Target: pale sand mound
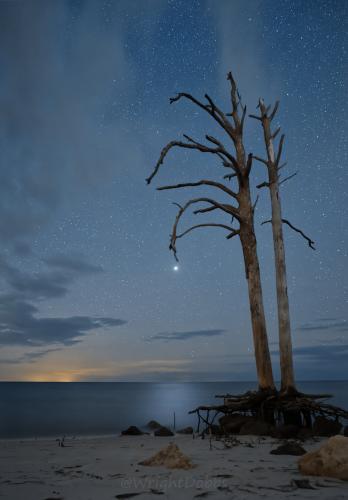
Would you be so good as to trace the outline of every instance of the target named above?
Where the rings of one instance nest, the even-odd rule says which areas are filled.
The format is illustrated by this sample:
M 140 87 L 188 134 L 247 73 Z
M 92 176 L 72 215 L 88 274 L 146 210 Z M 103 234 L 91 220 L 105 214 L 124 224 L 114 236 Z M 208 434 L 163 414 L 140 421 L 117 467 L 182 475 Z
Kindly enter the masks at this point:
M 327 441 L 316 451 L 309 452 L 302 456 L 298 463 L 300 472 L 304 474 L 320 476 L 328 476 L 344 480 L 348 480 L 348 437 L 339 435 L 332 437 Z
M 182 453 L 176 444 L 171 443 L 165 448 L 164 448 L 150 458 L 143 461 L 139 463 L 140 465 L 151 466 L 164 466 L 170 469 L 183 469 L 187 470 L 196 467 L 192 463 L 190 459 Z

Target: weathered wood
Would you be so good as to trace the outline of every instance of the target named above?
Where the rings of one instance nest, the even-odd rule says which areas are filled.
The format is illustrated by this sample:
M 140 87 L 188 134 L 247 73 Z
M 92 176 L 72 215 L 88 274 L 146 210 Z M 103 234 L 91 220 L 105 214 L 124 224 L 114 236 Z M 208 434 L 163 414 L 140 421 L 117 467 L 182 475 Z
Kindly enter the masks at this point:
M 282 213 L 279 186 L 294 177 L 296 173 L 291 175 L 280 181 L 279 171 L 285 165 L 280 165 L 280 161 L 284 142 L 284 135 L 281 136 L 278 147 L 277 153 L 275 153 L 273 140 L 280 131 L 279 126 L 273 134 L 271 130 L 271 123 L 276 114 L 279 105 L 279 101 L 277 101 L 271 113 L 269 114 L 270 107 L 265 105 L 261 98 L 259 102 L 260 116 L 257 117 L 262 124 L 264 139 L 267 155 L 267 159 L 263 159 L 255 156 L 254 158 L 261 162 L 267 167 L 268 177 L 268 181 L 260 183 L 257 187 L 258 189 L 265 187 L 269 188 L 271 201 L 272 219 L 263 223 L 271 222 L 272 227 L 275 263 L 278 317 L 279 342 L 281 377 L 281 390 L 287 394 L 296 394 L 292 352 L 291 331 L 286 269 L 285 253 L 283 233 L 283 222 L 294 230 L 299 233 L 307 240 L 310 247 L 314 249 L 314 242 L 299 229 L 294 226 L 287 220 L 282 218 Z
M 295 381 L 293 364 L 291 332 L 286 269 L 285 253 L 282 222 L 281 203 L 279 193 L 279 180 L 278 167 L 280 160 L 284 139 L 284 135 L 282 135 L 279 145 L 277 155 L 275 154 L 271 129 L 271 122 L 276 113 L 279 103 L 277 102 L 270 116 L 263 101 L 260 98 L 259 104 L 261 115 L 261 120 L 267 153 L 268 186 L 270 191 L 272 215 L 272 226 L 275 260 L 276 282 L 277 295 L 279 340 L 280 361 L 281 377 L 281 389 L 285 392 L 292 392 L 295 388 Z
M 235 177 L 237 184 L 237 190 L 232 189 L 219 182 L 208 180 L 182 183 L 162 187 L 158 190 L 180 189 L 189 187 L 194 188 L 202 186 L 208 186 L 223 193 L 231 198 L 231 203 L 223 203 L 211 198 L 195 198 L 188 201 L 183 206 L 178 205 L 179 210 L 175 219 L 170 239 L 170 248 L 177 260 L 176 241 L 197 228 L 208 227 L 218 227 L 229 231 L 228 239 L 239 235 L 243 251 L 249 298 L 255 356 L 259 388 L 265 392 L 275 389 L 268 343 L 259 265 L 254 227 L 254 212 L 256 203 L 252 204 L 249 182 L 249 177 L 252 166 L 252 154 L 246 155 L 243 140 L 243 127 L 246 114 L 246 107 L 242 105 L 236 84 L 230 72 L 226 77 L 230 83 L 230 88 L 232 112 L 226 115 L 213 101 L 206 93 L 207 105 L 186 93 L 180 93 L 170 100 L 171 104 L 182 99 L 187 99 L 209 114 L 218 124 L 234 145 L 234 154 L 227 150 L 221 141 L 210 135 L 206 135 L 206 139 L 215 146 L 213 147 L 203 144 L 184 134 L 187 142 L 177 141 L 172 141 L 163 148 L 153 171 L 147 179 L 148 185 L 156 175 L 170 150 L 174 148 L 182 148 L 212 154 L 222 161 L 223 166 L 231 169 L 232 173 L 226 177 L 230 180 Z M 214 211 L 222 212 L 229 215 L 239 223 L 239 230 L 225 224 L 209 223 L 197 224 L 178 234 L 178 225 L 185 212 L 196 203 L 202 203 L 208 205 L 195 210 L 194 215 Z M 227 116 L 231 116 L 232 120 L 228 120 Z
M 224 399 L 224 405 L 201 405 L 188 413 L 192 414 L 196 413 L 199 419 L 209 423 L 209 419 L 202 417 L 201 412 L 209 412 L 213 410 L 218 413 L 225 414 L 243 413 L 244 414 L 256 414 L 261 418 L 267 412 L 272 412 L 276 422 L 285 413 L 291 411 L 299 412 L 302 416 L 305 427 L 311 421 L 310 417 L 314 417 L 318 415 L 323 415 L 336 418 L 348 419 L 348 411 L 342 408 L 322 402 L 316 400 L 331 397 L 331 395 L 325 394 L 314 395 L 301 393 L 296 391 L 291 395 L 283 392 L 271 391 L 249 391 L 244 394 L 234 395 L 229 394 L 216 396 Z
M 246 199 L 245 208 L 248 212 L 244 218 L 249 221 L 241 225 L 240 232 L 240 238 L 243 250 L 246 276 L 248 287 L 250 309 L 255 353 L 256 366 L 260 388 L 266 389 L 275 385 L 271 382 L 273 378 L 271 368 L 271 360 L 268 345 L 265 316 L 264 312 L 262 290 L 259 264 L 257 256 L 257 247 L 255 234 L 253 224 L 253 219 L 250 207 L 249 200 Z M 248 197 L 248 191 L 242 195 Z M 241 206 L 243 201 L 241 196 Z

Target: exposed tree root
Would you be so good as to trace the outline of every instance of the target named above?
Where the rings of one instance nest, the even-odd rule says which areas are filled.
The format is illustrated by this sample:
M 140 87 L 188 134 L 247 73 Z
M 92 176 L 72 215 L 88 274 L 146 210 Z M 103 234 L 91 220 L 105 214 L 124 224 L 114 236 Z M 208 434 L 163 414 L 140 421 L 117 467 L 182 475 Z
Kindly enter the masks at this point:
M 192 414 L 196 413 L 198 418 L 198 423 L 197 432 L 199 432 L 201 423 L 205 424 L 208 429 L 212 428 L 216 418 L 220 414 L 228 415 L 239 414 L 250 415 L 262 420 L 274 423 L 276 426 L 284 423 L 284 416 L 289 413 L 298 415 L 304 427 L 311 428 L 312 418 L 318 416 L 333 417 L 336 419 L 348 419 L 348 411 L 336 406 L 320 401 L 332 397 L 328 394 L 304 394 L 294 389 L 286 392 L 279 392 L 274 390 L 266 391 L 249 391 L 243 394 L 237 395 L 228 394 L 215 396 L 224 400 L 223 404 L 218 405 L 200 406 L 188 413 Z

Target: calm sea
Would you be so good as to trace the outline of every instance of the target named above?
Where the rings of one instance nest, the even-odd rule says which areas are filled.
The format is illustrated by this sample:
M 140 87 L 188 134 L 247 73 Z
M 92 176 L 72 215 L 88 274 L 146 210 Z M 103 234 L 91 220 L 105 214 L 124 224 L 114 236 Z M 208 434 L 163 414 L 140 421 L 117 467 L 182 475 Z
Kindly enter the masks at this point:
M 49 436 L 59 437 L 64 434 L 68 436 L 114 434 L 131 425 L 142 427 L 151 419 L 158 420 L 161 424 L 172 426 L 175 411 L 176 429 L 189 425 L 196 426 L 196 417 L 188 415 L 188 411 L 202 404 L 216 403 L 215 394 L 240 393 L 256 387 L 255 382 L 143 383 L 24 383 L 16 382 L 10 383 L 2 382 L 0 386 L 0 438 L 36 437 Z M 332 393 L 331 403 L 348 409 L 348 381 L 318 381 L 298 383 L 299 389 L 309 393 Z

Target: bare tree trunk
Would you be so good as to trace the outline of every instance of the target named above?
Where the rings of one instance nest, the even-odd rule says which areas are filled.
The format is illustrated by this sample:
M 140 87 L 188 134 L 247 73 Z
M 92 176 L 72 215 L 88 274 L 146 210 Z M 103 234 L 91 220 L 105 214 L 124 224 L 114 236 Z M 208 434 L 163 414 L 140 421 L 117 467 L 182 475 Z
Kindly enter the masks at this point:
M 286 266 L 281 213 L 281 207 L 278 189 L 278 180 L 273 180 L 275 174 L 272 172 L 269 177 L 271 202 L 272 208 L 272 225 L 275 260 L 277 297 L 279 332 L 280 363 L 281 373 L 281 391 L 291 392 L 295 389 L 295 385 L 293 364 L 290 317 L 287 284 Z
M 257 244 L 254 230 L 253 215 L 253 209 L 251 204 L 249 187 L 241 196 L 240 203 L 241 213 L 245 212 L 245 222 L 242 223 L 240 229 L 240 235 L 245 265 L 246 277 L 248 284 L 249 299 L 252 327 L 256 366 L 260 390 L 271 390 L 275 388 L 274 384 L 270 354 L 269 350 L 263 300 L 262 288 L 257 250 Z
M 148 185 L 157 174 L 168 152 L 175 147 L 194 150 L 201 152 L 215 155 L 230 172 L 223 178 L 230 180 L 235 179 L 237 184 L 237 190 L 220 182 L 204 179 L 194 182 L 190 182 L 158 187 L 159 190 L 190 188 L 204 186 L 214 187 L 215 191 L 222 192 L 230 197 L 230 203 L 220 202 L 209 197 L 200 197 L 191 199 L 182 206 L 176 203 L 179 209 L 172 230 L 169 247 L 177 260 L 177 253 L 176 244 L 178 239 L 198 228 L 207 227 L 220 227 L 229 232 L 226 238 L 230 239 L 238 235 L 242 245 L 248 286 L 253 337 L 259 389 L 265 391 L 271 391 L 275 389 L 268 343 L 257 249 L 254 227 L 254 207 L 251 200 L 249 177 L 252 166 L 252 153 L 246 157 L 243 141 L 243 129 L 246 112 L 246 107 L 242 105 L 240 96 L 231 73 L 226 76 L 231 86 L 231 96 L 232 112 L 226 115 L 215 103 L 209 95 L 205 94 L 206 104 L 187 93 L 181 93 L 170 99 L 171 104 L 182 99 L 187 99 L 206 112 L 216 121 L 232 142 L 235 150 L 235 155 L 225 147 L 220 140 L 210 135 L 205 135 L 209 144 L 204 144 L 184 134 L 185 141 L 171 141 L 162 150 L 159 158 L 151 174 L 147 179 Z M 203 203 L 208 206 L 194 210 L 194 214 L 209 213 L 216 210 L 227 214 L 239 223 L 239 230 L 230 225 L 213 222 L 196 224 L 178 235 L 178 225 L 184 213 L 190 208 L 198 203 Z M 228 116 L 232 117 L 231 121 Z
M 281 205 L 279 191 L 279 163 L 284 136 L 282 136 L 279 147 L 277 158 L 274 151 L 273 138 L 271 130 L 271 118 L 268 114 L 265 105 L 260 100 L 261 117 L 267 154 L 268 185 L 270 192 L 272 215 L 271 219 L 273 236 L 275 263 L 278 315 L 279 341 L 281 378 L 281 391 L 289 393 L 295 391 L 295 384 L 293 363 L 291 333 L 290 319 L 285 256 L 282 221 Z

